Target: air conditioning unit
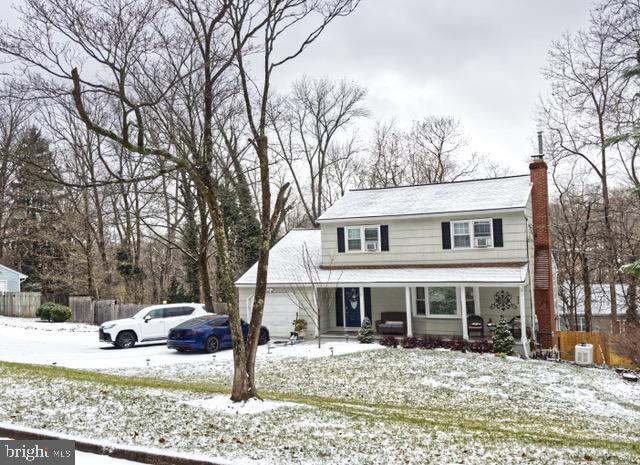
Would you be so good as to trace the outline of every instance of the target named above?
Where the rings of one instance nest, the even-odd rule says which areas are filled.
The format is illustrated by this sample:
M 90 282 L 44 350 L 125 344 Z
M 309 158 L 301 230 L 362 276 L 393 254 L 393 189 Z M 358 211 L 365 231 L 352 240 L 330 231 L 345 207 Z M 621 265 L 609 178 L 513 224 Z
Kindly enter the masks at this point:
M 475 239 L 475 243 L 476 247 L 481 248 L 485 248 L 490 247 L 491 243 L 491 241 L 489 237 L 476 237 Z
M 377 247 L 378 245 L 376 241 L 367 241 L 365 245 L 366 251 L 369 252 L 373 252 L 377 251 Z
M 576 364 L 585 366 L 589 365 L 593 365 L 593 345 L 591 344 L 582 343 L 575 346 L 575 362 Z

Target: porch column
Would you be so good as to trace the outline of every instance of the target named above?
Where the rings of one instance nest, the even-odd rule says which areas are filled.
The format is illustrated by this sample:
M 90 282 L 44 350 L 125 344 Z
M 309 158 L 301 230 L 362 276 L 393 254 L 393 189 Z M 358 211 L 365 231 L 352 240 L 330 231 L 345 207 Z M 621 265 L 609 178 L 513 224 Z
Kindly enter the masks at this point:
M 459 287 L 460 294 L 461 308 L 462 318 L 462 322 L 463 340 L 469 340 L 468 326 L 467 317 L 466 294 L 465 295 L 466 290 L 465 286 Z
M 521 331 L 521 343 L 523 347 L 524 356 L 528 358 L 529 357 L 528 350 L 528 342 L 526 332 L 527 325 L 526 321 L 525 302 L 525 292 L 524 287 L 522 284 L 519 288 L 519 303 L 520 309 Z
M 407 328 L 407 336 L 412 337 L 413 335 L 412 322 L 411 299 L 411 290 L 409 286 L 405 286 L 405 306 L 406 310 Z

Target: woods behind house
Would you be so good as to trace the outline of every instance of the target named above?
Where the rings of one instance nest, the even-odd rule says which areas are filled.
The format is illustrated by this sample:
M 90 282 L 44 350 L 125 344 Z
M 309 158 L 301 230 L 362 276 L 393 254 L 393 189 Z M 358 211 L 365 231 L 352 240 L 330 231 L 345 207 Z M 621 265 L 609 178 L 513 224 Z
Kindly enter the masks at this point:
M 230 299 L 228 278 L 221 269 L 220 250 L 224 245 L 230 271 L 236 277 L 259 259 L 268 222 L 268 238 L 272 243 L 293 227 L 315 227 L 317 217 L 349 188 L 398 186 L 513 174 L 489 154 L 475 153 L 463 122 L 454 115 L 427 114 L 407 127 L 394 122 L 393 115 L 372 114 L 367 105 L 367 89 L 348 79 L 301 76 L 288 88 L 276 88 L 269 79 L 281 61 L 296 57 L 273 54 L 258 80 L 253 74 L 252 52 L 268 53 L 271 44 L 256 42 L 242 14 L 281 28 L 259 2 L 247 2 L 246 10 L 226 2 L 195 2 L 28 0 L 22 8 L 19 27 L 3 29 L 0 47 L 9 75 L 2 83 L 0 106 L 0 262 L 30 275 L 22 290 L 117 299 L 121 302 L 199 301 L 209 304 Z M 589 28 L 564 36 L 552 45 L 544 74 L 552 91 L 541 96 L 537 117 L 545 136 L 545 152 L 553 173 L 553 243 L 558 275 L 558 296 L 571 329 L 577 327 L 577 308 L 584 309 L 586 325 L 590 329 L 590 289 L 597 285 L 610 288 L 612 321 L 637 321 L 638 278 L 620 268 L 640 258 L 639 79 L 635 70 L 640 60 L 639 1 L 611 0 L 595 7 Z M 315 11 L 293 8 L 297 2 L 283 2 L 294 19 L 315 13 L 319 29 L 354 10 L 358 2 L 334 1 Z M 117 134 L 115 138 L 87 127 L 87 118 L 79 112 L 74 88 L 93 124 Z M 61 11 L 74 11 L 84 18 L 86 30 Z M 253 44 L 241 63 L 236 52 L 246 45 L 243 41 Z M 624 308 L 617 307 L 616 292 L 623 292 Z M 273 214 L 265 217 L 265 200 Z M 531 153 L 511 154 L 525 160 Z M 307 37 L 315 40 L 313 28 Z

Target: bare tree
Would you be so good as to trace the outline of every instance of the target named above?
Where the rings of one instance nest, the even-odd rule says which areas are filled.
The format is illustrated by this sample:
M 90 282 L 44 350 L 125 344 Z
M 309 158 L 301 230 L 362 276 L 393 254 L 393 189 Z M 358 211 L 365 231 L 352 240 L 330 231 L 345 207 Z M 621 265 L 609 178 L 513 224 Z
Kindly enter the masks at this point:
M 469 151 L 469 139 L 464 133 L 460 121 L 450 116 L 427 116 L 419 121 L 414 121 L 411 129 L 407 132 L 398 129 L 394 121 L 386 123 L 378 122 L 374 128 L 373 140 L 368 158 L 361 165 L 362 173 L 359 187 L 391 187 L 405 185 L 424 184 L 450 182 L 477 176 L 479 172 L 484 172 L 493 177 L 505 173 L 496 161 Z
M 552 95 L 540 104 L 540 123 L 550 129 L 556 139 L 560 150 L 554 156 L 569 163 L 582 163 L 598 181 L 600 185 L 604 226 L 603 240 L 607 247 L 608 275 L 607 279 L 610 283 L 612 328 L 616 328 L 617 320 L 616 289 L 615 284 L 618 279 L 619 259 L 613 228 L 610 201 L 610 190 L 612 157 L 608 150 L 609 138 L 616 134 L 612 116 L 628 84 L 623 75 L 620 61 L 615 59 L 617 44 L 611 33 L 611 27 L 601 12 L 596 11 L 592 16 L 591 26 L 588 31 L 580 31 L 574 35 L 566 34 L 561 41 L 556 42 L 549 53 L 549 64 L 543 73 L 552 85 Z
M 564 316 L 571 330 L 576 330 L 578 326 L 578 308 L 583 307 L 585 322 L 585 331 L 592 331 L 592 273 L 590 266 L 598 252 L 593 230 L 592 218 L 598 199 L 597 194 L 587 182 L 583 174 L 573 170 L 568 173 L 561 173 L 557 164 L 553 166 L 552 179 L 559 197 L 551 206 L 550 210 L 555 258 L 558 265 L 558 277 L 560 282 L 558 293 L 565 312 Z
M 264 306 L 270 248 L 275 227 L 279 222 L 289 184 L 282 185 L 272 206 L 270 167 L 270 156 L 268 152 L 268 106 L 270 99 L 272 77 L 275 70 L 299 56 L 317 39 L 334 19 L 350 14 L 358 5 L 358 0 L 332 0 L 324 2 L 308 2 L 297 0 L 283 0 L 278 2 L 259 3 L 252 5 L 254 9 L 244 9 L 239 6 L 232 6 L 231 13 L 234 35 L 235 55 L 252 143 L 259 164 L 261 197 L 259 218 L 261 222 L 261 244 L 257 268 L 255 296 L 252 309 L 247 351 L 242 343 L 234 348 L 234 383 L 232 399 L 240 400 L 257 395 L 255 383 L 255 361 Z M 287 42 L 287 49 L 292 51 L 279 55 L 277 49 L 290 31 L 303 24 L 312 26 L 305 28 L 299 41 Z M 245 31 L 256 23 L 264 25 L 262 36 L 248 37 L 249 48 L 242 46 Z M 239 317 L 233 325 L 232 332 L 235 341 L 242 341 Z M 259 71 L 252 72 L 249 59 L 257 59 L 260 64 Z M 247 53 L 251 49 L 261 51 L 256 55 Z
M 299 308 L 305 316 L 311 320 L 314 328 L 319 348 L 321 347 L 322 319 L 322 315 L 328 314 L 334 302 L 327 296 L 327 290 L 335 287 L 339 281 L 343 271 L 339 270 L 336 278 L 334 271 L 329 265 L 324 271 L 319 266 L 319 258 L 310 252 L 306 242 L 296 258 L 297 262 L 303 264 L 303 270 L 294 277 L 295 282 L 287 289 L 287 294 L 291 302 Z M 333 257 L 329 261 L 330 265 L 333 261 Z
M 334 171 L 335 166 L 349 164 L 353 151 L 354 142 L 351 135 L 345 133 L 354 121 L 368 114 L 363 106 L 366 90 L 354 82 L 344 80 L 333 82 L 327 79 L 312 79 L 305 77 L 294 82 L 291 94 L 271 111 L 271 117 L 278 144 L 275 150 L 279 158 L 288 166 L 299 200 L 305 211 L 310 224 L 317 227 L 317 219 L 332 201 L 330 183 L 332 179 L 330 172 Z M 341 136 L 348 142 L 343 146 L 339 140 Z

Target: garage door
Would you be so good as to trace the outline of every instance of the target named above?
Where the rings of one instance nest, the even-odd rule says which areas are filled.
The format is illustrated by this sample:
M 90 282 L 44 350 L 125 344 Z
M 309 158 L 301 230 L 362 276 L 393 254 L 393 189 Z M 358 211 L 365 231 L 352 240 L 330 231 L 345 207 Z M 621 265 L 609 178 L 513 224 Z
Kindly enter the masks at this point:
M 266 295 L 264 312 L 263 317 L 263 325 L 268 328 L 272 337 L 289 337 L 293 327 L 293 322 L 296 317 L 298 310 L 297 306 L 293 303 L 288 295 L 283 293 L 279 294 L 275 293 Z

